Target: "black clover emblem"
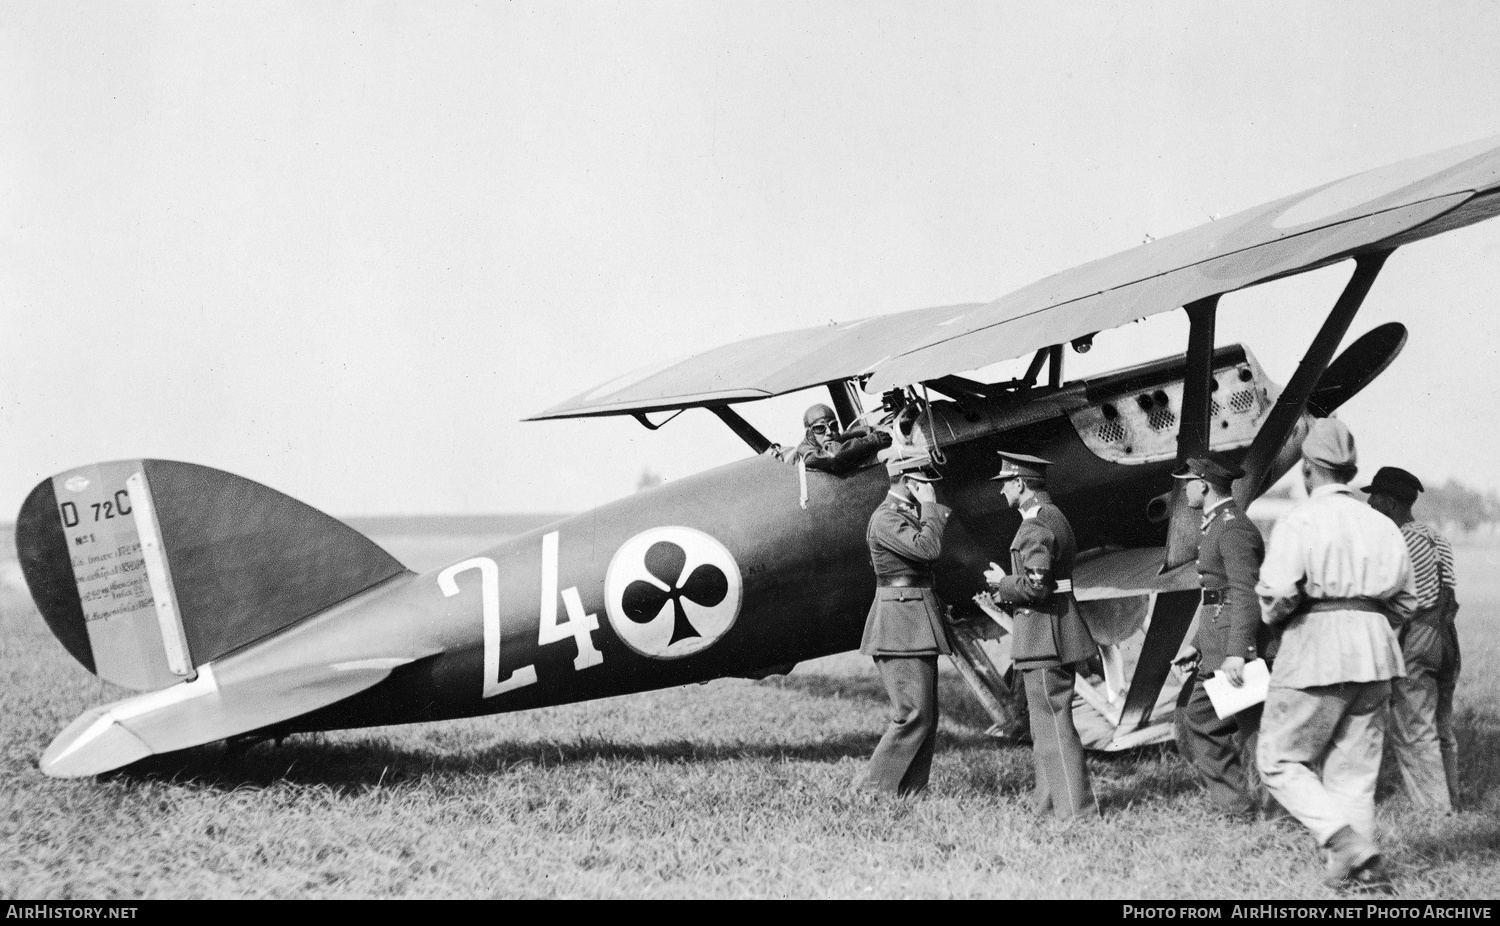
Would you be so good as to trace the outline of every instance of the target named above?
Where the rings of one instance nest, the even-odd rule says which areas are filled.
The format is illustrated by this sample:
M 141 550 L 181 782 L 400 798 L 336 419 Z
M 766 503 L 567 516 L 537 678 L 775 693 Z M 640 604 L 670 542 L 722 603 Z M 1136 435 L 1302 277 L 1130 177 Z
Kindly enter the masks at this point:
M 713 608 L 724 601 L 729 591 L 728 579 L 718 566 L 705 563 L 686 574 L 687 555 L 682 547 L 672 541 L 658 541 L 647 550 L 643 561 L 647 570 L 660 584 L 638 579 L 631 582 L 622 593 L 621 606 L 626 616 L 634 623 L 645 624 L 658 618 L 669 604 L 673 614 L 673 627 L 668 646 L 680 640 L 702 636 L 691 623 L 684 605 L 684 599 L 702 608 Z

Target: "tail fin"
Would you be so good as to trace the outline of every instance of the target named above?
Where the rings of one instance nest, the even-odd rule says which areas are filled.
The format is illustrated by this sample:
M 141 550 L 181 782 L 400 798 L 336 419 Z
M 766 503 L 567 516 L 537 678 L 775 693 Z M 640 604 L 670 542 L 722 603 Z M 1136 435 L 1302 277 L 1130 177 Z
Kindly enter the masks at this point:
M 131 460 L 97 464 L 62 473 L 37 485 L 23 504 L 15 530 L 21 567 L 38 609 L 63 646 L 89 670 L 105 680 L 136 690 L 152 690 L 196 677 L 197 667 L 267 636 L 406 571 L 397 560 L 352 528 L 302 503 L 252 481 L 208 467 L 162 460 Z

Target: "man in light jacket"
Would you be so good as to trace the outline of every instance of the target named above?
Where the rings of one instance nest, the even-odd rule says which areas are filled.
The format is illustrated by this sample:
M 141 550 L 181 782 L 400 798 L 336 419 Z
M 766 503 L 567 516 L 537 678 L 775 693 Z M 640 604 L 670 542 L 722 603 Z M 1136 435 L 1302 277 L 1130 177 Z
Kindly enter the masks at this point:
M 1374 833 L 1374 792 L 1381 759 L 1391 679 L 1405 676 L 1401 650 L 1391 624 L 1409 618 L 1416 604 L 1413 571 L 1404 538 L 1392 522 L 1357 499 L 1348 484 L 1357 471 L 1354 437 L 1341 421 L 1325 417 L 1312 425 L 1302 447 L 1302 473 L 1310 495 L 1273 528 L 1257 589 L 1265 624 L 1285 624 L 1264 710 L 1256 763 L 1272 796 L 1309 829 L 1326 852 L 1324 878 L 1331 885 L 1379 878 L 1381 857 Z

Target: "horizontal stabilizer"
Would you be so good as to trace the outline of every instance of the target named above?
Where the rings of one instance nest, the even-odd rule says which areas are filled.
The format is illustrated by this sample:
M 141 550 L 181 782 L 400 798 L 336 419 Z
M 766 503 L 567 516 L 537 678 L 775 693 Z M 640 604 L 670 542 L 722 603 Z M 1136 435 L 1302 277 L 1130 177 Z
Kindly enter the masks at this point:
M 362 660 L 330 666 L 303 667 L 233 682 L 221 681 L 211 664 L 203 667 L 194 680 L 90 710 L 64 729 L 44 753 L 40 769 L 49 776 L 67 778 L 100 775 L 151 755 L 179 750 L 250 732 L 341 701 L 384 680 L 396 666 L 412 661 L 404 658 Z

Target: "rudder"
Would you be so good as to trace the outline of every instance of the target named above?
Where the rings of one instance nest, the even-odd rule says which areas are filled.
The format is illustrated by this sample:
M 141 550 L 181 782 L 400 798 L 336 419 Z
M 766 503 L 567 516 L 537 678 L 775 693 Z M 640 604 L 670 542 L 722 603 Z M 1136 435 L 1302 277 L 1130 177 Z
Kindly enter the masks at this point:
M 64 472 L 37 485 L 24 503 L 16 521 L 16 550 L 32 596 L 52 632 L 79 662 L 103 679 L 136 690 L 154 690 L 194 676 L 197 667 L 282 629 L 408 570 L 376 544 L 343 523 L 261 484 L 209 467 L 163 460 L 130 460 L 98 464 Z

